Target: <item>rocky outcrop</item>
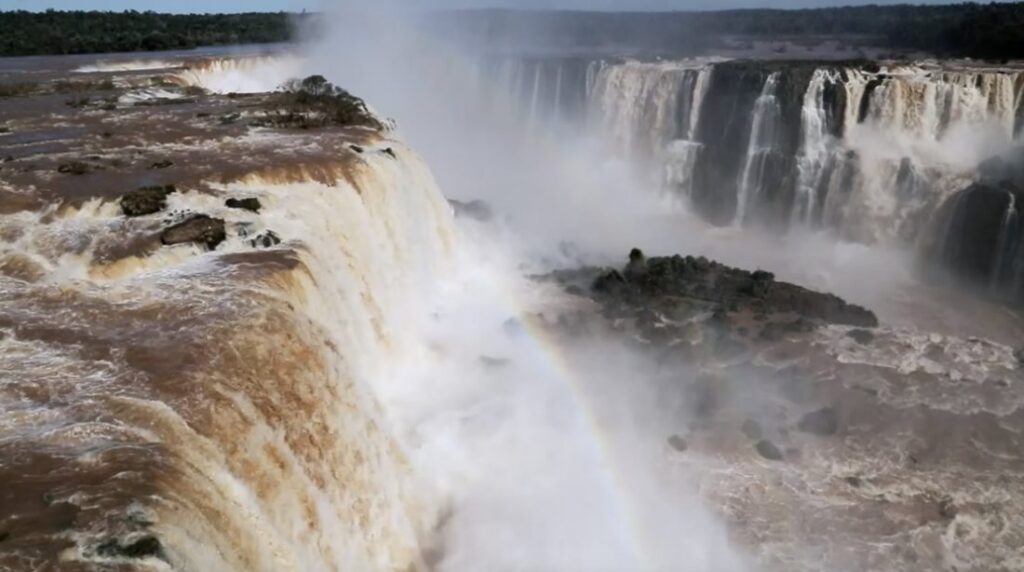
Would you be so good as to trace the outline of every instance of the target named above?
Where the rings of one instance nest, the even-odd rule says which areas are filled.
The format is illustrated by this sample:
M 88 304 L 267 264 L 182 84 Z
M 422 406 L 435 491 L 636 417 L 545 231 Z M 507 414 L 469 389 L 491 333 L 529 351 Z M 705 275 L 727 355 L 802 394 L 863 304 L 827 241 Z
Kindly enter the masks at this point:
M 643 306 L 662 298 L 681 299 L 688 300 L 710 312 L 720 320 L 726 319 L 728 314 L 744 313 L 756 317 L 766 317 L 774 315 L 788 315 L 811 324 L 836 324 L 872 328 L 878 325 L 877 317 L 869 310 L 846 302 L 835 295 L 817 292 L 789 283 L 776 281 L 773 274 L 763 271 L 750 272 L 726 266 L 702 257 L 682 256 L 647 258 L 635 248 L 630 255 L 630 262 L 622 272 L 615 270 L 603 270 L 593 282 L 592 288 L 598 300 L 612 301 L 635 306 Z
M 176 192 L 175 185 L 167 185 L 163 186 L 157 186 L 143 187 L 122 196 L 120 203 L 123 214 L 129 217 L 136 217 L 156 213 L 166 208 L 166 200 L 169 194 Z
M 225 224 L 222 219 L 213 218 L 203 214 L 196 214 L 185 220 L 164 230 L 160 237 L 163 245 L 172 245 L 188 243 L 196 243 L 205 245 L 208 249 L 213 249 L 226 239 Z

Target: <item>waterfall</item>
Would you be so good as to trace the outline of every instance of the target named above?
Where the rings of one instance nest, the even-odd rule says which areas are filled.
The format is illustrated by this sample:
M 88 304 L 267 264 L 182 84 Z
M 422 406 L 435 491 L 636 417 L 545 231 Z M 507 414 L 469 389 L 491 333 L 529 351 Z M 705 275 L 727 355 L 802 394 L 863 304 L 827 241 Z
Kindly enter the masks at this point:
M 1012 286 L 1015 281 L 1015 266 L 1018 262 L 1014 259 L 1019 241 L 1018 216 L 1016 208 L 1016 194 L 1008 192 L 1008 202 L 1004 218 L 999 232 L 996 250 L 990 281 L 990 289 L 994 292 L 1000 292 L 1008 281 Z M 1012 292 L 1016 295 L 1016 289 Z
M 810 66 L 797 62 L 772 67 L 770 74 L 756 64 L 709 60 L 616 61 L 587 59 L 575 73 L 563 64 L 542 73 L 522 62 L 519 73 L 533 73 L 532 89 L 521 87 L 522 81 L 512 82 L 531 118 L 550 104 L 556 115 L 565 117 L 570 93 L 586 111 L 586 127 L 596 130 L 618 155 L 637 164 L 640 175 L 655 173 L 664 189 L 693 200 L 693 207 L 715 224 L 745 224 L 753 216 L 783 227 L 820 225 L 848 240 L 914 244 L 942 203 L 977 178 L 980 163 L 1009 149 L 1024 122 L 1024 72 L 1011 69 L 966 66 L 954 63 L 849 67 Z
M 705 66 L 698 71 L 696 80 L 694 84 L 690 100 L 690 104 L 688 126 L 685 139 L 692 142 L 696 141 L 696 135 L 700 120 L 702 107 L 705 98 L 709 89 L 711 73 L 713 68 L 710 66 Z
M 775 149 L 777 142 L 777 133 L 781 116 L 781 112 L 776 92 L 779 81 L 779 72 L 769 74 L 762 91 L 755 104 L 751 125 L 750 138 L 745 162 L 738 187 L 737 204 L 734 225 L 742 225 L 745 221 L 752 202 L 756 202 L 763 190 L 763 178 L 769 156 Z
M 807 225 L 811 224 L 815 212 L 817 196 L 822 180 L 826 164 L 832 152 L 833 141 L 829 131 L 827 112 L 825 105 L 825 92 L 826 84 L 835 84 L 839 79 L 835 71 L 818 69 L 814 73 L 804 97 L 801 112 L 802 144 L 797 161 L 797 185 L 792 214 L 792 222 Z
M 324 163 L 284 165 L 170 194 L 167 214 L 126 220 L 116 203 L 93 199 L 80 206 L 0 215 L 0 234 L 14 239 L 0 243 L 1 329 L 0 356 L 17 383 L 0 383 L 0 401 L 17 407 L 3 424 L 5 486 L 24 493 L 7 514 L 41 514 L 59 509 L 73 516 L 52 530 L 46 522 L 26 523 L 38 552 L 23 554 L 25 566 L 126 567 L 117 550 L 146 551 L 134 561 L 152 569 L 286 571 L 415 569 L 423 566 L 420 544 L 437 518 L 440 501 L 420 484 L 377 398 L 405 356 L 417 350 L 417 309 L 449 258 L 455 238 L 451 212 L 422 161 L 399 142 L 380 140 L 358 155 L 349 151 Z M 190 211 L 224 220 L 228 238 L 213 252 L 194 245 L 132 249 L 124 246 L 152 234 L 162 217 Z M 259 214 L 225 207 L 225 196 L 256 197 L 263 204 Z M 284 242 L 258 249 L 250 241 L 271 231 Z M 11 259 L 27 270 L 11 276 Z

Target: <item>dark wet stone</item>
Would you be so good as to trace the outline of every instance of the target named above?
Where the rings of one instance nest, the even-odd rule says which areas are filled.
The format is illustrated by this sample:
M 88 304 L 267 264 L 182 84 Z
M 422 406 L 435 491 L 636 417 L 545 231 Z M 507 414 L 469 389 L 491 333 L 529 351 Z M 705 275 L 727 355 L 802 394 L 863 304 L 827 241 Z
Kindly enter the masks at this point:
M 456 217 L 465 217 L 484 222 L 488 222 L 493 219 L 493 214 L 489 205 L 485 202 L 480 200 L 462 201 L 449 199 L 449 203 L 455 212 Z
M 224 221 L 201 214 L 196 214 L 180 223 L 165 229 L 161 235 L 161 242 L 165 245 L 171 245 L 187 243 L 199 243 L 205 245 L 212 250 L 226 238 L 225 225 Z
M 157 538 L 150 536 L 146 536 L 128 544 L 122 544 L 117 540 L 109 540 L 99 545 L 96 550 L 98 555 L 110 558 L 127 558 L 138 559 L 150 557 L 164 558 L 163 548 L 160 542 Z
M 804 415 L 798 423 L 798 429 L 801 431 L 821 436 L 828 436 L 833 435 L 838 431 L 839 423 L 838 413 L 833 407 L 827 407 L 820 410 Z
M 763 457 L 768 460 L 779 461 L 783 460 L 784 457 L 782 452 L 775 444 L 768 440 L 762 438 L 755 446 L 756 451 Z
M 682 437 L 678 435 L 671 435 L 667 440 L 667 442 L 671 448 L 679 452 L 685 452 L 688 448 L 688 442 Z
M 3 542 L 9 539 L 10 537 L 11 536 L 9 532 L 5 531 L 1 532 L 0 533 L 0 542 Z
M 847 484 L 855 488 L 862 486 L 863 482 L 861 478 L 857 476 L 849 476 L 844 479 Z
M 1019 365 L 1024 368 L 1024 348 L 1021 348 L 1015 352 L 1015 356 L 1018 361 Z
M 874 341 L 875 337 L 874 333 L 868 330 L 860 329 L 855 329 L 847 333 L 848 337 L 863 345 L 867 345 Z
M 390 147 L 383 149 L 381 152 L 389 156 L 393 159 L 397 159 L 397 157 L 396 152 L 391 148 Z
M 59 165 L 58 172 L 63 174 L 82 175 L 98 170 L 98 167 L 81 161 L 73 161 L 69 163 Z
M 225 204 L 227 207 L 236 209 L 247 210 L 258 214 L 262 206 L 260 202 L 257 198 L 247 198 L 241 199 L 233 198 L 229 198 Z
M 958 515 L 958 510 L 951 498 L 945 498 L 939 502 L 938 511 L 940 516 L 945 519 L 950 520 L 954 519 Z
M 272 231 L 268 230 L 257 235 L 248 241 L 251 247 L 258 248 L 260 247 L 265 248 L 270 248 L 281 243 L 280 237 Z
M 741 428 L 742 433 L 751 440 L 760 440 L 762 437 L 762 430 L 760 425 L 756 421 L 748 419 L 743 424 Z
M 165 208 L 167 196 L 177 191 L 173 184 L 172 185 L 158 186 L 143 187 L 123 195 L 120 202 L 123 214 L 130 217 L 142 216 L 159 212 Z
M 173 166 L 173 162 L 169 160 L 162 160 L 152 164 L 149 169 L 153 170 L 164 169 Z
M 353 144 L 349 146 L 349 150 L 350 149 L 355 152 L 361 154 L 365 152 L 365 149 L 361 146 Z

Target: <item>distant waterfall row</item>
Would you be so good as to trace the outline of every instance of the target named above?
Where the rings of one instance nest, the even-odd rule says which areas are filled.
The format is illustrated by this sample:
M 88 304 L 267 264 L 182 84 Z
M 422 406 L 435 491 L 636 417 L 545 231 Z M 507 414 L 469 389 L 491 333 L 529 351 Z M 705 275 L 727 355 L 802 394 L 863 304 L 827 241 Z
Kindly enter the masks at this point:
M 844 238 L 867 243 L 894 242 L 920 246 L 944 225 L 955 196 L 980 179 L 983 163 L 1011 152 L 1024 130 L 1024 69 L 926 64 L 904 66 L 825 64 L 810 62 L 749 62 L 706 60 L 658 61 L 653 62 L 589 60 L 584 58 L 505 59 L 491 68 L 504 92 L 533 128 L 550 128 L 557 121 L 596 130 L 622 155 L 644 166 L 667 189 L 686 198 L 697 213 L 718 225 L 825 228 Z M 985 264 L 996 283 L 1015 273 L 1010 266 L 1019 265 L 1016 243 L 989 254 Z M 1015 203 L 1008 203 L 999 217 L 1016 222 Z

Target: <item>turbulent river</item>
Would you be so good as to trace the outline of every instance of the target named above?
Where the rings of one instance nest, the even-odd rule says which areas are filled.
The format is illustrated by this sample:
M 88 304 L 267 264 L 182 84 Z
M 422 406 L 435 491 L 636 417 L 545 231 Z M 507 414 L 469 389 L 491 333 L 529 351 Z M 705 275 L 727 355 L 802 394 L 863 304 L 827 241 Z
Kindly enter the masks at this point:
M 460 99 L 440 88 L 404 108 L 408 84 L 352 73 L 352 90 L 398 121 L 382 120 L 385 129 L 281 130 L 247 124 L 286 79 L 321 72 L 348 88 L 345 72 L 317 51 L 301 54 L 77 60 L 2 67 L 0 81 L 39 81 L 39 94 L 0 102 L 0 282 L 0 570 L 71 570 L 1015 570 L 1024 566 L 1023 356 L 1017 352 L 1024 329 L 1016 304 L 1024 295 L 1024 240 L 1017 211 L 1024 194 L 1012 185 L 1013 153 L 1024 125 L 1024 70 L 957 63 L 850 65 L 709 60 L 645 61 L 556 57 L 481 58 L 458 70 Z M 556 269 L 621 265 L 634 245 L 658 254 L 702 255 L 841 296 L 878 314 L 877 329 L 839 321 L 771 329 L 741 307 L 703 311 L 706 301 L 659 298 L 638 312 L 550 277 Z M 166 201 L 154 212 L 129 217 L 125 192 L 156 187 Z M 194 221 L 219 221 L 220 236 L 176 244 L 169 230 Z M 68 104 L 63 82 L 84 82 L 85 104 Z M 728 334 L 707 325 L 726 320 Z

